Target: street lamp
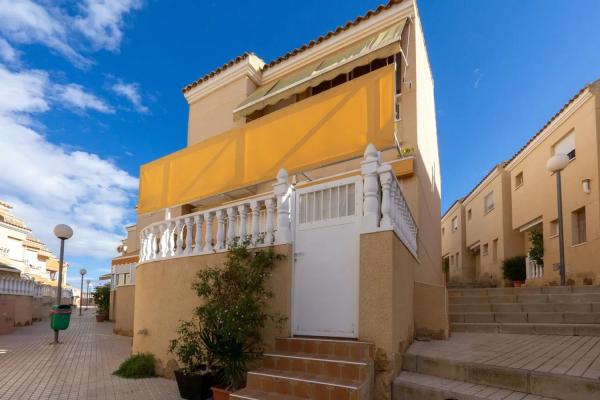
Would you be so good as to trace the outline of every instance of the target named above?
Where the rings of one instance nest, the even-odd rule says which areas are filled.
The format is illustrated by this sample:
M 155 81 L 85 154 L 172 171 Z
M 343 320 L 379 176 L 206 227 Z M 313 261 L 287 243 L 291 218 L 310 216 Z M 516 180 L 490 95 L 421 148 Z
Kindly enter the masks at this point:
M 556 154 L 547 161 L 546 166 L 547 170 L 548 170 L 556 175 L 557 195 L 558 218 L 559 242 L 559 267 L 561 286 L 566 285 L 566 274 L 564 250 L 563 218 L 562 207 L 561 171 L 569 164 L 569 157 L 565 154 Z
M 56 304 L 60 307 L 62 300 L 62 281 L 63 273 L 64 251 L 64 242 L 73 236 L 73 232 L 72 228 L 64 224 L 60 224 L 54 227 L 54 232 L 55 236 L 60 239 L 60 245 L 59 268 L 58 285 L 56 299 Z M 57 344 L 58 342 L 59 331 L 55 329 L 54 334 L 54 343 Z
M 80 272 L 81 277 L 80 296 L 79 313 L 80 317 L 82 314 L 83 294 L 83 284 L 84 276 L 87 272 L 88 271 L 84 268 L 81 268 L 79 272 Z
M 87 291 L 86 298 L 86 311 L 88 310 L 89 306 L 89 294 L 91 282 L 91 280 L 87 279 L 89 280 L 86 280 Z

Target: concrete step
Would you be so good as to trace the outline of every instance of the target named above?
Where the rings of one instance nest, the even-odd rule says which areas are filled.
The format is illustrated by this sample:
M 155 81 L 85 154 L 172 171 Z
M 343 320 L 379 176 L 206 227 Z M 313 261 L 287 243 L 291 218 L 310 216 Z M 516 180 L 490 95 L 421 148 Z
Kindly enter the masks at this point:
M 394 380 L 393 387 L 393 398 L 404 400 L 445 400 L 449 399 L 464 400 L 484 399 L 493 400 L 501 399 L 506 400 L 551 400 L 557 398 L 544 397 L 523 392 L 509 390 L 487 385 L 479 385 L 457 380 L 448 379 L 404 371 Z
M 494 388 L 565 400 L 600 400 L 600 380 L 540 371 L 469 362 L 441 357 L 425 356 L 408 352 L 403 355 L 403 369 L 409 372 L 441 378 L 449 380 L 466 382 L 475 385 L 491 386 Z M 434 399 L 447 400 L 449 397 L 430 397 Z M 419 397 L 404 397 L 407 399 L 419 399 Z
M 324 377 L 324 376 L 305 373 L 283 371 L 264 368 L 260 368 L 247 373 L 247 388 L 249 389 L 289 396 L 293 396 L 318 400 L 331 400 L 335 399 L 346 400 L 368 400 L 370 394 L 369 391 L 368 383 L 350 379 Z
M 321 358 L 332 357 L 345 360 L 360 361 L 370 360 L 374 358 L 375 347 L 372 343 L 358 341 L 346 340 L 315 339 L 311 338 L 277 338 L 275 344 L 275 349 L 277 352 L 292 353 L 301 353 L 305 355 L 313 355 Z
M 283 395 L 278 393 L 266 392 L 265 391 L 245 388 L 229 395 L 231 399 L 252 400 L 304 400 L 309 398 L 303 397 Z
M 555 335 L 560 336 L 600 336 L 600 324 L 580 324 L 558 323 L 503 323 L 493 322 L 487 323 L 483 322 L 479 323 L 453 322 L 450 327 L 452 332 L 498 333 L 517 334 Z
M 372 363 L 364 361 L 355 361 L 347 359 L 319 356 L 303 353 L 272 352 L 263 355 L 263 367 L 270 369 L 276 369 L 282 371 L 306 373 L 316 375 L 332 378 L 341 378 L 353 380 L 368 380 Z
M 600 324 L 600 312 L 503 312 L 467 312 L 463 313 L 450 313 L 450 322 L 483 323 L 540 323 L 563 324 Z
M 584 313 L 600 313 L 600 303 L 573 303 L 575 304 L 566 303 L 484 303 L 479 304 L 450 304 L 449 309 L 450 313 L 492 312 L 561 312 Z
M 565 304 L 600 303 L 600 293 L 569 293 L 567 294 L 521 294 L 499 295 L 467 296 L 455 296 L 449 297 L 449 304 L 478 304 L 513 303 L 552 303 Z
M 600 286 L 546 286 L 542 287 L 532 287 L 510 288 L 478 288 L 456 289 L 449 289 L 448 292 L 449 297 L 456 297 L 473 296 L 477 297 L 486 296 L 512 295 L 527 294 L 559 294 L 582 293 L 600 293 Z

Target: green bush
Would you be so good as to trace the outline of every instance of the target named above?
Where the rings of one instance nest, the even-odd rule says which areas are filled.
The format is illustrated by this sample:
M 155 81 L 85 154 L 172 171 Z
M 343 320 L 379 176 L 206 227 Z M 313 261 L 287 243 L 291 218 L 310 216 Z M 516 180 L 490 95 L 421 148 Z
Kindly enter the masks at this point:
M 529 250 L 529 257 L 535 261 L 539 265 L 543 265 L 544 248 L 543 243 L 543 236 L 542 232 L 533 230 L 529 232 L 529 238 L 531 243 L 531 247 Z
M 93 300 L 97 308 L 97 314 L 107 314 L 109 309 L 110 289 L 110 284 L 97 287 L 93 294 Z
M 133 355 L 126 359 L 113 374 L 123 378 L 135 379 L 152 377 L 156 377 L 154 368 L 155 360 L 154 355 L 147 353 L 142 353 Z
M 516 256 L 504 260 L 502 269 L 504 278 L 513 281 L 526 281 L 526 256 Z

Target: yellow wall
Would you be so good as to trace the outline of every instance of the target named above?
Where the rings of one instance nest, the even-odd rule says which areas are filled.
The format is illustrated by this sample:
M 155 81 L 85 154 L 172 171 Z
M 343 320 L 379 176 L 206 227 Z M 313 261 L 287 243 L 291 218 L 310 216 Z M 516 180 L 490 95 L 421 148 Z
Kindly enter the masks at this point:
M 222 265 L 227 253 L 217 253 L 213 254 L 187 257 L 144 263 L 137 267 L 136 276 L 133 353 L 144 352 L 152 352 L 163 368 L 162 373 L 170 377 L 175 366 L 174 356 L 167 352 L 169 341 L 176 337 L 176 330 L 181 320 L 190 320 L 194 310 L 200 303 L 196 294 L 192 289 L 192 283 L 200 270 L 217 265 Z M 280 332 L 268 323 L 263 338 L 265 345 L 274 346 L 274 338 L 278 336 L 290 336 L 291 296 L 291 245 L 281 245 L 274 248 L 276 252 L 287 256 L 284 260 L 277 262 L 268 286 L 274 293 L 270 310 L 289 318 Z M 147 334 L 139 333 L 146 330 Z
M 539 283 L 559 282 L 559 273 L 553 270 L 552 265 L 558 262 L 558 239 L 550 235 L 550 222 L 557 218 L 556 188 L 556 180 L 545 168 L 546 161 L 552 156 L 552 146 L 569 132 L 574 131 L 576 139 L 576 158 L 562 171 L 563 193 L 563 212 L 565 236 L 565 253 L 568 279 L 572 279 L 580 285 L 584 278 L 593 278 L 596 285 L 600 283 L 600 230 L 599 155 L 600 150 L 599 141 L 599 99 L 597 95 L 582 102 L 574 112 L 554 125 L 548 130 L 549 134 L 524 156 L 509 165 L 513 203 L 512 226 L 515 230 L 539 217 L 543 217 L 543 226 L 545 257 L 544 279 Z M 572 247 L 571 211 L 586 206 L 587 243 Z M 524 184 L 517 190 L 514 186 L 516 174 L 523 172 Z M 582 187 L 582 179 L 591 179 L 591 194 L 584 193 Z M 598 92 L 598 87 L 593 91 Z
M 115 306 L 114 310 L 115 320 L 115 333 L 127 336 L 133 336 L 133 324 L 135 300 L 135 285 L 123 285 L 117 287 L 116 291 L 114 291 L 115 295 Z
M 441 242 L 443 259 L 448 259 L 449 273 L 449 282 L 473 282 L 475 279 L 475 267 L 473 257 L 466 247 L 465 210 L 461 202 L 456 202 L 446 213 L 443 217 L 441 222 L 442 228 L 442 240 Z M 452 219 L 457 217 L 458 230 L 452 231 Z
M 293 173 L 316 167 L 320 165 L 361 155 L 369 142 L 381 149 L 393 146 L 393 66 L 388 66 L 266 116 L 145 165 L 141 167 L 138 213 L 142 214 L 170 206 L 188 202 L 230 190 L 273 179 L 282 167 Z
M 242 121 L 234 122 L 232 115 L 235 108 L 255 89 L 256 85 L 248 78 L 244 76 L 239 78 L 201 98 L 192 102 L 189 106 L 188 129 L 188 146 L 195 144 L 233 128 L 242 124 Z

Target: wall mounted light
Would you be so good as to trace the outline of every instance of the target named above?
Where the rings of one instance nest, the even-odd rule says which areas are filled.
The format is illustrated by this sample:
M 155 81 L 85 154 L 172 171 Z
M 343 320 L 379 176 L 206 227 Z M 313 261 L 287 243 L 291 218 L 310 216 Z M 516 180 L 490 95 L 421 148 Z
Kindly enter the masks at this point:
M 583 179 L 582 182 L 583 191 L 587 194 L 589 194 L 591 191 L 591 180 L 589 179 Z

